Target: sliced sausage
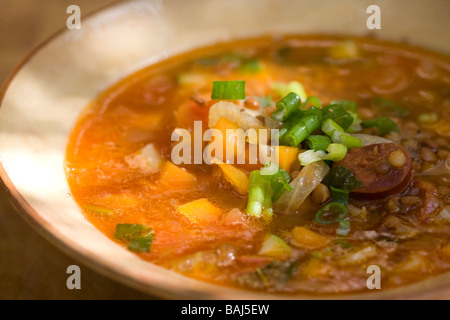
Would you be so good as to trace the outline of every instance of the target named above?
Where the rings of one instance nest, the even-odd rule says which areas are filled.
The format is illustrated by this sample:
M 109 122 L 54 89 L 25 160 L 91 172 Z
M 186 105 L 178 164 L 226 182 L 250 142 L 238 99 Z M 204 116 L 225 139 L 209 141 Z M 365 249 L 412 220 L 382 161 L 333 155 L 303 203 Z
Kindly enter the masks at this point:
M 407 150 L 401 146 L 393 143 L 382 143 L 362 147 L 349 150 L 344 159 L 334 164 L 334 166 L 343 166 L 351 170 L 354 174 L 364 185 L 356 189 L 351 190 L 352 195 L 367 198 L 381 198 L 389 195 L 402 193 L 412 181 L 413 175 L 411 162 L 411 158 Z M 389 157 L 394 151 L 397 156 L 400 151 L 404 156 L 404 164 L 400 168 L 398 163 L 388 161 Z

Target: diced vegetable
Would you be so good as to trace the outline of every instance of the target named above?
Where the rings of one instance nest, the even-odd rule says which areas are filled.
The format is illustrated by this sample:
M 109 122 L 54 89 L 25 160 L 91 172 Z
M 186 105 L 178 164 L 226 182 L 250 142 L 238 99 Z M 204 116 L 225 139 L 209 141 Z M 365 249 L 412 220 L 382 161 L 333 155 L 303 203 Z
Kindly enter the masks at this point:
M 332 101 L 331 104 L 334 105 L 341 105 L 347 113 L 348 113 L 352 116 L 353 120 L 353 121 L 350 126 L 346 131 L 352 133 L 358 132 L 362 130 L 361 122 L 362 122 L 357 111 L 356 104 L 354 101 L 344 100 L 339 100 L 337 101 Z
M 222 210 L 218 208 L 207 199 L 203 198 L 178 206 L 176 211 L 181 214 L 187 218 L 191 223 L 203 223 L 213 221 L 218 219 L 222 213 Z
M 216 160 L 213 160 L 213 163 L 216 163 L 222 171 L 226 180 L 231 183 L 231 184 L 240 194 L 245 195 L 248 193 L 249 185 L 249 180 L 245 173 L 240 170 L 234 166 L 230 164 L 222 163 Z
M 276 110 L 273 114 L 272 112 L 271 118 L 277 121 L 284 121 L 288 119 L 295 110 L 298 110 L 301 104 L 301 100 L 299 96 L 295 93 L 291 92 L 276 104 L 277 112 Z
M 135 153 L 126 157 L 125 156 L 125 160 L 129 166 L 133 169 L 140 169 L 143 173 L 148 174 L 156 173 L 160 170 L 164 160 L 163 159 L 158 151 L 153 144 L 149 144 L 144 147 Z
M 361 140 L 363 148 L 365 146 L 366 146 L 374 144 L 389 143 L 394 143 L 394 142 L 388 139 L 378 136 L 363 134 L 352 134 L 350 135 Z
M 266 236 L 261 248 L 258 253 L 258 254 L 266 256 L 276 257 L 277 258 L 281 258 L 289 256 L 291 253 L 291 247 L 283 240 L 279 237 L 273 234 L 269 234 L 271 235 Z
M 128 243 L 128 249 L 135 252 L 150 252 L 150 249 L 155 236 L 154 232 L 152 228 L 144 225 L 138 224 L 118 224 L 115 231 L 114 236 L 117 239 Z
M 343 266 L 354 266 L 359 265 L 364 262 L 374 257 L 378 254 L 378 251 L 375 246 L 371 245 L 369 245 L 355 252 L 351 252 L 342 258 L 337 261 L 338 265 Z
M 328 145 L 326 150 L 328 153 L 321 150 L 316 151 L 308 150 L 304 152 L 299 154 L 298 158 L 301 165 L 305 166 L 310 164 L 321 160 L 340 161 L 345 157 L 347 150 L 346 145 L 336 143 L 332 143 Z
M 325 158 L 326 154 L 324 151 L 320 150 L 316 151 L 312 150 L 307 150 L 301 153 L 300 153 L 298 157 L 299 161 L 302 166 L 306 166 L 311 164 L 322 160 Z
M 381 118 L 367 120 L 362 122 L 362 126 L 366 128 L 370 128 L 373 127 L 377 128 L 380 135 L 384 135 L 392 131 L 399 132 L 399 129 L 397 125 L 394 121 L 387 117 L 379 117 Z
M 284 191 L 289 190 L 294 190 L 289 184 L 291 178 L 288 172 L 284 170 L 279 168 L 275 163 L 269 162 L 271 163 L 266 164 L 262 171 L 262 178 L 267 181 L 269 186 L 270 186 L 272 201 L 276 201 L 281 195 Z M 270 196 L 266 193 L 266 197 Z
M 317 211 L 314 218 L 315 221 L 320 224 L 331 224 L 336 223 L 346 218 L 347 214 L 347 208 L 344 204 L 337 202 L 331 202 L 326 205 Z
M 243 131 L 238 131 L 239 127 L 237 124 L 222 116 L 217 122 L 213 128 L 218 130 L 222 133 L 223 141 L 223 145 L 224 151 L 229 150 L 233 150 L 232 159 L 228 159 L 227 154 L 223 155 L 226 161 L 235 161 L 234 157 L 238 156 L 245 152 L 245 139 L 243 135 L 242 138 L 239 134 L 241 133 L 243 134 Z
M 306 144 L 308 148 L 313 150 L 316 151 L 320 150 L 325 151 L 330 143 L 331 143 L 331 139 L 328 136 L 324 135 L 309 135 L 306 139 Z
M 109 215 L 113 213 L 114 212 L 113 209 L 107 208 L 103 206 L 97 205 L 86 204 L 82 206 L 84 207 L 83 208 L 92 212 L 93 212 L 104 215 Z
M 292 164 L 297 160 L 298 155 L 300 151 L 297 147 L 283 146 L 277 146 L 278 150 L 279 158 L 279 167 L 284 170 L 285 170 L 289 173 L 290 173 Z
M 331 119 L 337 123 L 344 131 L 348 129 L 351 125 L 353 122 L 353 117 L 345 110 L 343 106 L 338 104 L 333 104 L 335 105 L 329 105 L 325 107 L 322 109 L 323 113 L 324 119 Z
M 209 117 L 208 124 L 209 128 L 214 128 L 217 123 L 219 119 L 223 117 L 234 123 L 238 125 L 241 129 L 246 130 L 250 128 L 258 129 L 259 128 L 263 128 L 263 123 L 254 116 L 253 116 L 246 111 L 242 111 L 240 107 L 235 104 L 231 102 L 225 101 L 220 101 L 211 106 L 209 110 Z
M 302 266 L 301 271 L 302 276 L 310 278 L 316 278 L 325 277 L 329 276 L 332 271 L 332 267 L 327 263 L 317 258 L 313 257 L 304 265 Z
M 442 248 L 442 253 L 445 259 L 449 261 L 450 261 L 450 243 L 446 245 Z
M 326 246 L 330 243 L 330 239 L 317 233 L 306 228 L 305 227 L 297 226 L 291 232 L 292 237 L 291 242 L 294 246 L 301 248 L 310 249 L 314 249 L 321 248 Z
M 206 81 L 205 77 L 201 74 L 197 73 L 182 73 L 177 76 L 177 83 L 183 86 L 190 86 L 204 83 Z
M 322 131 L 329 136 L 334 143 L 340 143 L 344 144 L 348 148 L 361 147 L 362 143 L 360 139 L 354 137 L 344 132 L 343 128 L 342 128 L 335 122 L 332 119 L 328 119 L 323 122 L 322 127 Z
M 124 241 L 129 241 L 142 235 L 151 231 L 152 230 L 150 227 L 140 224 L 118 224 L 115 231 L 114 236 L 116 239 Z
M 167 161 L 161 170 L 160 183 L 170 186 L 176 189 L 188 188 L 193 185 L 196 181 L 196 177 L 185 169 L 175 165 L 169 161 Z
M 316 108 L 312 107 L 302 113 L 300 118 L 289 128 L 286 133 L 281 136 L 281 131 L 280 134 L 280 141 L 284 144 L 292 146 L 297 146 L 309 135 L 319 128 L 320 128 L 321 122 L 323 118 L 321 109 Z
M 436 123 L 439 119 L 438 114 L 436 113 L 423 113 L 419 115 L 418 118 L 419 123 L 427 125 L 432 125 Z
M 329 144 L 326 150 L 327 152 L 326 157 L 325 155 L 324 160 L 337 161 L 338 161 L 342 160 L 345 156 L 347 152 L 347 148 L 344 144 L 336 143 L 332 143 L 330 144 Z
M 281 210 L 292 211 L 297 210 L 306 198 L 317 186 L 322 180 L 326 176 L 330 169 L 323 161 L 319 161 L 311 164 L 303 168 L 294 180 L 290 184 L 294 190 L 290 191 L 285 191 L 280 197 L 274 204 Z
M 351 225 L 349 220 L 340 220 L 339 223 L 339 225 L 336 231 L 336 234 L 339 236 L 345 237 L 346 236 L 349 234 Z
M 323 185 L 324 184 L 330 187 L 332 186 L 338 188 L 346 190 L 350 190 L 364 186 L 363 184 L 359 179 L 355 177 L 354 173 L 349 169 L 345 167 L 341 166 L 334 166 L 330 171 L 323 181 Z
M 329 57 L 336 60 L 347 59 L 354 59 L 358 57 L 359 55 L 359 51 L 357 46 L 355 42 L 351 40 L 345 40 L 347 41 L 340 42 L 332 46 L 328 49 L 328 53 Z
M 246 212 L 250 215 L 256 217 L 260 217 L 265 203 L 266 181 L 262 178 L 260 170 L 255 170 L 250 173 L 249 189 L 247 207 Z
M 341 203 L 345 205 L 348 204 L 349 200 L 349 191 L 347 190 L 345 190 L 331 186 L 330 185 L 331 197 L 333 202 L 337 202 Z
M 245 100 L 245 81 L 237 80 L 235 81 L 213 81 L 213 86 L 212 90 L 211 99 L 216 100 Z
M 291 92 L 297 94 L 300 98 L 302 102 L 305 102 L 307 97 L 305 90 L 303 86 L 300 82 L 296 81 L 292 81 L 288 83 L 288 84 L 280 82 L 275 82 L 272 84 L 272 88 L 280 97 L 284 97 L 288 95 Z

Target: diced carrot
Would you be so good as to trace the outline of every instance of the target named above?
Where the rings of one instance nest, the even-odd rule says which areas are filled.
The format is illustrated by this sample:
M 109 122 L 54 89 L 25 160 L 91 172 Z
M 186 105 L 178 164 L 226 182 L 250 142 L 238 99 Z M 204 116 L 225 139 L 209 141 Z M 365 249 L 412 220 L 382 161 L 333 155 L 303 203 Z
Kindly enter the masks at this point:
M 248 193 L 249 185 L 249 180 L 246 174 L 237 168 L 230 164 L 222 163 L 218 161 L 212 161 L 219 166 L 223 173 L 226 180 L 231 183 L 231 184 L 240 194 L 245 195 Z
M 178 206 L 177 211 L 181 214 L 185 216 L 190 222 L 195 223 L 202 223 L 217 220 L 222 213 L 222 210 L 218 208 L 205 198 L 203 198 Z
M 187 188 L 191 186 L 196 182 L 196 178 L 193 174 L 189 173 L 186 169 L 178 167 L 168 160 L 164 165 L 161 171 L 160 182 L 164 185 L 170 186 L 172 188 Z
M 299 149 L 295 147 L 283 146 L 278 146 L 279 158 L 279 166 L 280 168 L 285 170 L 290 173 L 292 164 L 298 159 Z
M 301 269 L 301 274 L 306 277 L 309 278 L 314 278 L 325 277 L 329 276 L 331 271 L 332 271 L 332 267 L 327 263 L 316 258 L 311 258 Z
M 233 151 L 234 157 L 233 159 L 237 157 L 239 150 L 245 150 L 244 146 L 241 144 L 245 144 L 245 140 L 243 135 L 239 137 L 239 131 L 235 131 L 240 129 L 238 125 L 228 119 L 222 116 L 217 122 L 213 128 L 218 130 L 222 133 L 223 139 L 223 145 L 224 159 L 228 149 L 228 152 Z M 241 129 L 240 131 L 242 134 L 243 132 Z M 227 160 L 232 160 L 231 158 Z
M 329 244 L 330 240 L 326 237 L 322 236 L 317 233 L 303 227 L 297 226 L 292 231 L 292 244 L 299 247 L 303 248 L 312 249 L 323 247 Z
M 450 261 L 450 243 L 448 244 L 442 248 L 442 252 L 446 260 Z

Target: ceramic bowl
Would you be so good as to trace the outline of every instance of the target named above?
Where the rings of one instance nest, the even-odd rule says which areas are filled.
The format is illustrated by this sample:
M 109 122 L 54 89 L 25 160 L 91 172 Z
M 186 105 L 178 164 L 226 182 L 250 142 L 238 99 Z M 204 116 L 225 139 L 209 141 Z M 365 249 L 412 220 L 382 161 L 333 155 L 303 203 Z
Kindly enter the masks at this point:
M 195 48 L 223 41 L 267 35 L 298 34 L 341 34 L 357 36 L 372 34 L 382 39 L 404 41 L 446 54 L 450 53 L 448 34 L 450 22 L 446 15 L 450 10 L 449 1 L 381 1 L 376 1 L 381 9 L 381 30 L 368 30 L 366 24 L 369 14 L 365 13 L 372 1 L 360 0 L 295 0 L 290 1 L 270 0 L 196 0 L 146 1 L 138 0 L 118 3 L 88 17 L 82 17 L 80 30 L 64 29 L 30 54 L 10 76 L 1 91 L 0 132 L 0 172 L 3 183 L 20 213 L 41 233 L 65 251 L 94 269 L 121 282 L 161 298 L 198 299 L 278 299 L 291 298 L 306 299 L 315 297 L 306 295 L 289 296 L 264 294 L 223 287 L 191 279 L 144 261 L 107 238 L 87 221 L 71 196 L 64 170 L 64 160 L 69 134 L 82 110 L 99 93 L 120 79 L 143 67 L 170 56 Z M 321 298 L 355 298 L 450 297 L 450 273 L 438 277 L 398 289 L 341 296 L 330 296 Z

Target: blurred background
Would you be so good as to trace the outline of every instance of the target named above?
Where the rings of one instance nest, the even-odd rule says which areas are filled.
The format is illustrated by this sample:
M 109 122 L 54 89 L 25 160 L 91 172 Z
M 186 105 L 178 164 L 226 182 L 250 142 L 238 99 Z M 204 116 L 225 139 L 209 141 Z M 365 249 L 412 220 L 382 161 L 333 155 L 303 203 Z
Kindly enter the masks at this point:
M 68 256 L 51 244 L 33 229 L 27 223 L 11 205 L 4 190 L 0 187 L 0 299 L 151 299 L 152 297 L 134 290 L 102 276 L 86 267 L 79 261 Z M 116 0 L 0 0 L 0 84 L 3 84 L 9 73 L 26 57 L 28 53 L 59 30 L 66 27 L 66 21 L 69 16 L 66 12 L 68 5 L 78 5 L 81 10 L 81 24 L 86 15 L 103 7 L 118 1 Z M 69 276 L 66 271 L 69 265 L 78 265 L 81 269 L 81 290 L 69 290 L 66 286 L 66 281 Z

